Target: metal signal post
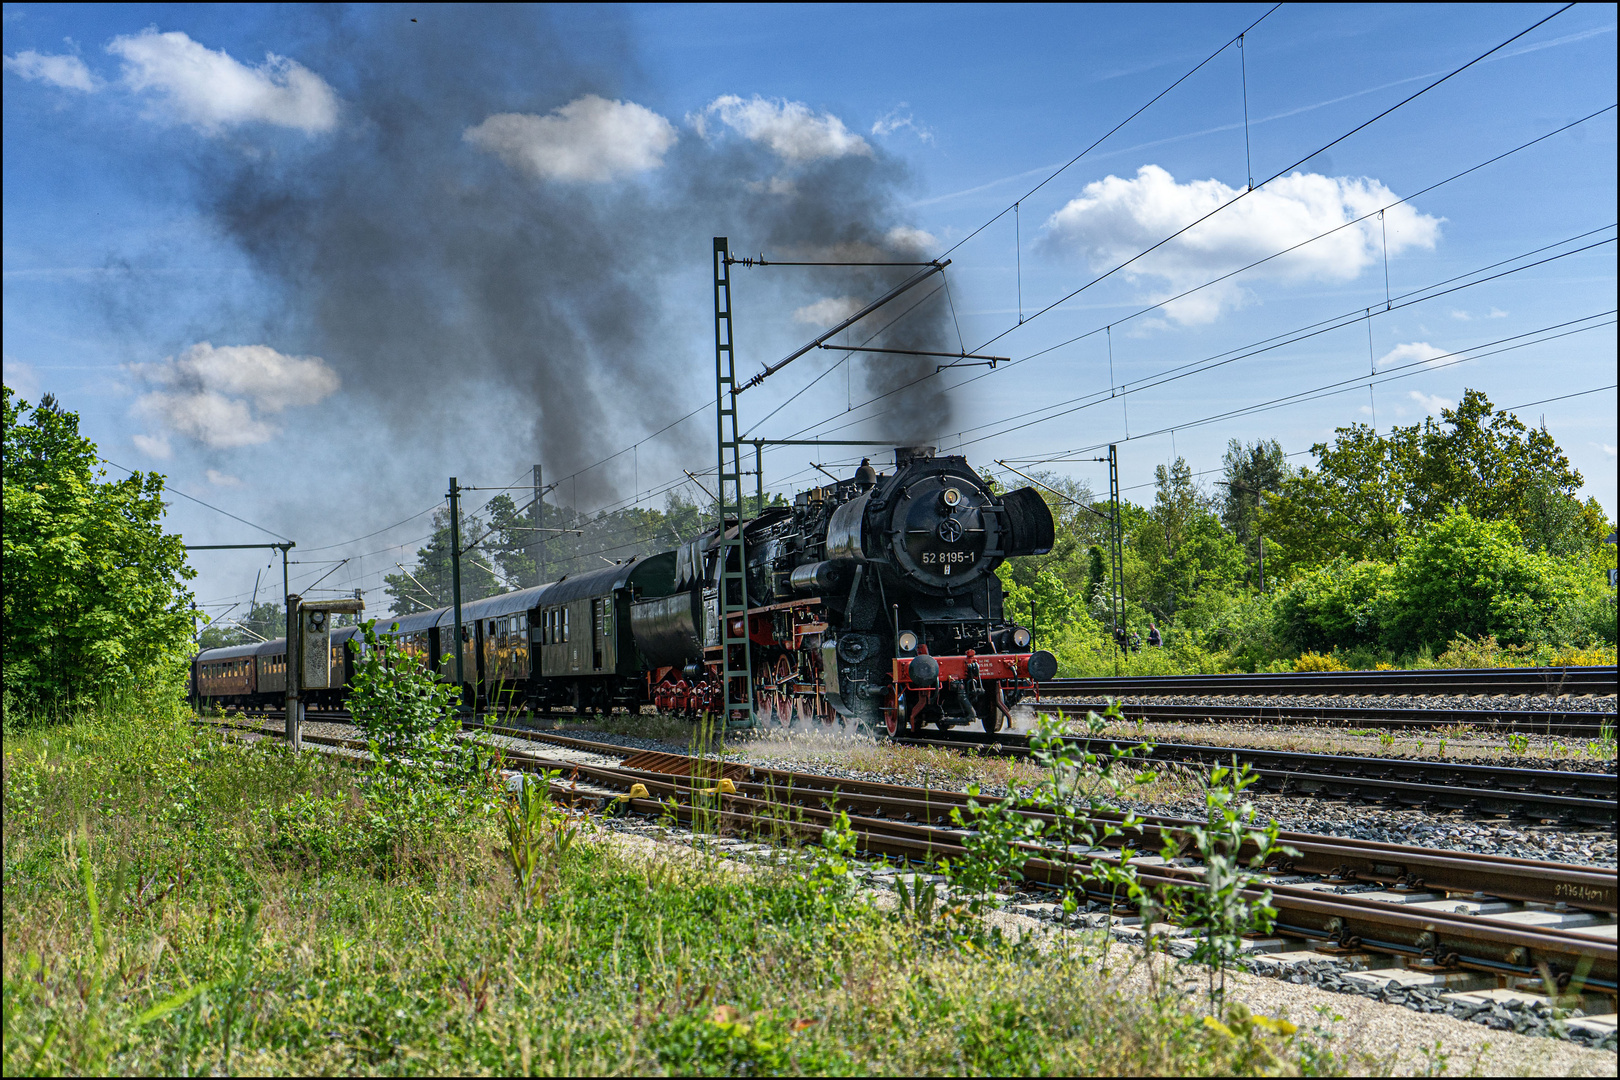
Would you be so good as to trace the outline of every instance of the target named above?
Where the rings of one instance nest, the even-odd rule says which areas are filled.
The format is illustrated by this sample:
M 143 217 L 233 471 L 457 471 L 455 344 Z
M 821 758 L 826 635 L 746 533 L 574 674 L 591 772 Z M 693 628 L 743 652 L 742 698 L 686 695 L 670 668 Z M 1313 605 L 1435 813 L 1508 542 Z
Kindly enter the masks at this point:
M 459 526 L 459 498 L 461 489 L 455 477 L 449 477 L 449 488 L 452 570 L 452 600 L 454 608 L 454 626 L 455 670 L 458 692 L 462 710 L 466 710 L 466 687 L 464 677 L 464 661 L 460 561 L 461 548 Z
M 723 727 L 751 727 L 755 725 L 743 530 L 744 500 L 736 400 L 739 389 L 735 376 L 729 246 L 728 237 L 713 238 L 718 468 L 719 557 L 720 561 L 719 599 Z M 734 537 L 727 529 L 730 519 L 737 523 Z
M 1116 649 L 1120 647 L 1125 609 L 1123 589 L 1122 518 L 1122 507 L 1118 473 L 1117 446 L 1110 443 L 1108 458 L 1109 470 L 1110 498 L 1112 505 L 1112 518 L 1110 526 L 1110 551 L 1112 584 L 1110 601 L 1112 628 L 1115 637 Z M 1116 650 L 1116 676 L 1119 672 L 1118 654 Z

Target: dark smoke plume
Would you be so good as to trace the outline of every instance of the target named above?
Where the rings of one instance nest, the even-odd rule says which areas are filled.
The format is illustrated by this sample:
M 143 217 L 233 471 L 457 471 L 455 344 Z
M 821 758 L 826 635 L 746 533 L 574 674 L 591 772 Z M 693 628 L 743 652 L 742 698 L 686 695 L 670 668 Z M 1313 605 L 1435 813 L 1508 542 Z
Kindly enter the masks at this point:
M 597 27 L 587 43 L 569 39 L 543 9 L 466 6 L 432 10 L 417 25 L 375 9 L 338 15 L 313 30 L 298 59 L 330 80 L 346 102 L 342 131 L 204 168 L 215 218 L 283 297 L 289 342 L 337 367 L 347 387 L 382 404 L 399 439 L 474 417 L 522 418 L 531 445 L 501 448 L 499 461 L 522 460 L 531 448 L 552 476 L 572 473 L 665 421 L 692 395 L 682 361 L 708 357 L 709 341 L 672 342 L 670 305 L 691 300 L 664 294 L 660 283 L 703 260 L 710 235 L 727 234 L 737 248 L 774 254 L 861 252 L 867 257 L 918 257 L 885 239 L 903 220 L 896 198 L 908 181 L 903 165 L 879 152 L 820 161 L 788 172 L 766 149 L 732 136 L 709 143 L 687 129 L 656 172 L 603 184 L 540 181 L 463 142 L 463 131 L 495 113 L 545 114 L 583 94 L 642 101 L 622 80 L 635 69 L 630 49 L 612 27 Z M 827 295 L 876 296 L 910 270 L 782 271 L 780 319 L 800 305 Z M 950 405 L 931 380 L 892 397 L 870 432 L 920 441 L 945 428 Z M 874 343 L 903 348 L 956 348 L 942 291 Z M 934 362 L 883 356 L 858 361 L 868 392 L 891 389 L 932 370 Z M 686 433 L 686 459 L 706 463 L 711 427 L 693 421 Z M 611 495 L 615 475 L 597 471 L 582 498 Z M 790 174 L 791 194 L 771 193 L 769 180 Z M 469 433 L 481 438 L 496 429 L 487 422 Z

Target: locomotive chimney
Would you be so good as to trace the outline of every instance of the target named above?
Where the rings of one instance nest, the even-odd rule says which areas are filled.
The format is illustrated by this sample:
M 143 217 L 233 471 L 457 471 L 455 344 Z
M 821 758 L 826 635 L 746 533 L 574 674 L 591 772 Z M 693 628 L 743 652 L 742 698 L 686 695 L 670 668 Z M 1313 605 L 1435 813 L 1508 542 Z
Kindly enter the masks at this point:
M 900 447 L 895 447 L 895 461 L 897 470 L 902 468 L 917 460 L 927 461 L 933 459 L 936 447 L 919 444 L 918 446 Z

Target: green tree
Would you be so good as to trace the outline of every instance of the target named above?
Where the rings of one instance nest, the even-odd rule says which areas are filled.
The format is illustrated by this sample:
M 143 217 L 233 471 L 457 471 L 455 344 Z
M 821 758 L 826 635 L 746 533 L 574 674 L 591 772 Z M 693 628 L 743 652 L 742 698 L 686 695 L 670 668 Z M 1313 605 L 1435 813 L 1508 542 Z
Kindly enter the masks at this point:
M 1305 572 L 1278 595 L 1274 611 L 1278 633 L 1285 645 L 1296 651 L 1329 652 L 1335 648 L 1382 645 L 1391 610 L 1394 567 L 1388 564 L 1366 561 L 1353 563 L 1341 558 L 1325 566 Z
M 1220 510 L 1222 524 L 1231 532 L 1243 549 L 1254 570 L 1247 579 L 1258 588 L 1261 534 L 1258 528 L 1259 505 L 1262 499 L 1278 493 L 1290 472 L 1283 449 L 1277 440 L 1259 440 L 1246 445 L 1241 440 L 1231 439 L 1223 459 L 1223 492 Z
M 78 414 L 60 409 L 48 395 L 34 408 L 4 388 L 3 524 L 3 659 L 5 688 L 17 698 L 53 711 L 83 698 L 124 690 L 174 699 L 183 692 L 194 627 L 185 580 L 193 577 L 180 536 L 163 533 L 163 476 L 141 472 L 119 481 L 106 481 L 94 443 L 80 435 Z
M 1544 552 L 1553 556 L 1571 558 L 1590 554 L 1600 549 L 1604 538 L 1614 528 L 1607 521 L 1602 507 L 1594 497 L 1583 503 L 1571 492 L 1560 488 L 1554 480 L 1535 476 L 1527 487 L 1520 505 L 1519 522 L 1525 544 L 1531 550 Z
M 1477 519 L 1512 522 L 1526 547 L 1561 555 L 1595 550 L 1605 532 L 1603 510 L 1594 502 L 1570 505 L 1583 480 L 1545 430 L 1527 428 L 1514 414 L 1495 412 L 1486 395 L 1467 389 L 1459 405 L 1417 425 L 1392 428 L 1385 436 L 1362 424 L 1338 429 L 1332 446 L 1324 443 L 1311 447 L 1318 464 L 1285 477 L 1277 497 L 1266 500 L 1259 517 L 1265 536 L 1280 548 L 1267 567 L 1276 566 L 1279 578 L 1337 560 L 1395 562 L 1408 531 L 1440 521 L 1457 508 Z
M 441 510 L 434 515 L 434 533 L 428 544 L 417 550 L 415 564 L 398 574 L 384 575 L 385 591 L 392 597 L 391 612 L 397 615 L 451 605 L 453 594 L 450 523 L 448 510 Z M 460 523 L 460 536 L 463 552 L 460 559 L 462 604 L 487 597 L 503 590 L 494 568 L 488 564 L 489 557 L 478 544 L 488 531 L 478 515 L 464 514 Z
M 1417 520 L 1428 522 L 1440 521 L 1454 508 L 1466 509 L 1475 519 L 1512 521 L 1524 533 L 1528 499 L 1535 488 L 1562 493 L 1578 492 L 1583 480 L 1545 429 L 1527 428 L 1513 413 L 1496 413 L 1485 394 L 1470 388 L 1456 408 L 1442 410 L 1440 421 L 1425 419 L 1409 485 L 1408 502 Z
M 1263 501 L 1258 517 L 1264 534 L 1279 549 L 1267 568 L 1280 581 L 1299 569 L 1319 566 L 1341 557 L 1353 562 L 1368 560 L 1393 562 L 1399 550 L 1411 476 L 1417 455 L 1418 427 L 1394 428 L 1386 438 L 1368 426 L 1358 424 L 1337 430 L 1334 444 L 1318 443 L 1311 448 L 1318 467 L 1301 469 L 1284 479 L 1276 496 Z
M 1581 568 L 1525 549 L 1517 527 L 1510 521 L 1483 521 L 1460 509 L 1416 534 L 1391 577 L 1390 642 L 1398 648 L 1440 647 L 1458 635 L 1475 638 L 1490 634 L 1504 644 L 1516 645 L 1549 641 L 1560 618 L 1560 609 L 1579 602 Z
M 260 601 L 252 604 L 249 613 L 238 618 L 230 615 L 219 617 L 201 631 L 197 642 L 203 650 L 271 640 L 285 636 L 285 607 L 272 602 Z
M 1202 590 L 1229 591 L 1243 581 L 1244 557 L 1234 537 L 1222 527 L 1213 503 L 1193 482 L 1190 466 L 1179 456 L 1169 467 L 1157 466 L 1155 502 L 1151 513 L 1134 534 L 1134 547 L 1146 572 L 1136 591 L 1127 594 L 1161 621 L 1174 620 L 1178 610 L 1194 600 Z

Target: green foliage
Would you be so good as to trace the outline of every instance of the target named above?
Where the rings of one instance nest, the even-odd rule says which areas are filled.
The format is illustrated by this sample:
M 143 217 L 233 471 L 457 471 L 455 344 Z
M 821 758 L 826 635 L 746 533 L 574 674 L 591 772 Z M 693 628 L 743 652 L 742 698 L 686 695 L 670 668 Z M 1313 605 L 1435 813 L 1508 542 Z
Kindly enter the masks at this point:
M 521 906 L 527 908 L 542 898 L 549 884 L 554 884 L 556 872 L 580 834 L 580 825 L 553 805 L 550 798 L 550 786 L 559 774 L 555 769 L 542 774 L 538 781 L 523 773 L 517 799 L 501 807 L 501 820 L 507 844 L 496 852 L 509 863 L 513 873 Z
M 1284 855 L 1298 856 L 1298 851 L 1277 843 L 1279 827 L 1274 819 L 1263 829 L 1254 828 L 1255 806 L 1239 796 L 1258 779 L 1246 763 L 1240 770 L 1216 767 L 1211 772 L 1206 793 L 1206 823 L 1188 826 L 1178 835 L 1166 835 L 1162 852 L 1167 861 L 1193 851 L 1204 869 L 1198 884 L 1170 887 L 1162 901 L 1181 925 L 1197 931 L 1194 947 L 1183 963 L 1206 965 L 1208 973 L 1208 1004 L 1213 1016 L 1222 1015 L 1226 972 L 1240 956 L 1243 934 L 1270 932 L 1277 914 L 1268 889 L 1253 897 L 1245 895 L 1268 863 Z
M 663 511 L 637 506 L 589 515 L 544 499 L 537 508 L 526 498 L 521 505 L 506 493 L 495 496 L 479 513 L 464 511 L 460 522 L 462 595 L 464 603 L 507 589 L 525 588 L 568 575 L 602 569 L 604 557 L 612 561 L 668 549 L 699 534 L 716 517 L 713 508 L 702 508 L 671 492 Z M 433 539 L 419 551 L 409 572 L 384 577 L 396 615 L 451 604 L 452 574 L 448 512 L 435 515 Z M 745 496 L 744 515 L 758 513 L 758 497 Z M 783 496 L 766 494 L 766 505 L 787 505 Z
M 285 606 L 265 601 L 253 603 L 249 613 L 239 619 L 211 624 L 203 629 L 198 639 L 198 646 L 203 650 L 273 640 L 285 636 Z M 339 615 L 340 621 L 347 616 Z
M 973 830 L 962 837 L 964 856 L 939 863 L 955 897 L 966 897 L 968 912 L 978 917 L 993 903 L 994 892 L 1006 882 L 1022 879 L 1022 868 L 1039 848 L 1043 858 L 1061 863 L 1067 860 L 1078 871 L 1112 884 L 1122 896 L 1134 888 L 1136 877 L 1127 855 L 1120 863 L 1096 862 L 1071 852 L 1091 850 L 1141 823 L 1132 812 L 1117 823 L 1095 816 L 1115 809 L 1119 797 L 1134 785 L 1152 781 L 1154 774 L 1130 770 L 1154 750 L 1150 742 L 1130 747 L 1113 746 L 1104 755 L 1080 747 L 1067 732 L 1068 721 L 1041 713 L 1030 735 L 1031 758 L 1045 775 L 1032 790 L 1014 789 L 1005 799 L 981 804 L 977 785 L 971 785 L 965 810 L 952 808 L 951 820 L 957 827 Z M 1111 702 L 1105 714 L 1087 713 L 1087 734 L 1095 736 L 1122 718 L 1118 702 Z M 1046 813 L 1050 819 L 1028 814 L 1028 808 Z
M 349 643 L 356 656 L 347 704 L 353 723 L 364 733 L 378 764 L 409 761 L 424 765 L 448 763 L 461 759 L 457 737 L 461 724 L 454 707 L 459 695 L 456 688 L 435 678 L 426 667 L 392 638 L 376 634 L 376 619 L 363 623 L 360 635 Z
M 1305 573 L 1278 596 L 1275 615 L 1279 637 L 1293 650 L 1329 652 L 1335 648 L 1378 645 L 1384 642 L 1385 622 L 1389 618 L 1394 568 L 1387 564 L 1367 561 L 1353 563 L 1342 558 Z
M 121 481 L 105 481 L 95 445 L 78 433 L 78 416 L 44 400 L 34 408 L 4 388 L 4 470 L 3 649 L 4 683 L 9 703 L 58 714 L 76 702 L 111 693 L 135 693 L 147 702 L 176 704 L 183 693 L 192 644 L 191 596 L 182 583 L 192 577 L 180 536 L 163 533 L 163 477 L 141 472 Z
M 1485 394 L 1468 389 L 1456 409 L 1443 410 L 1439 421 L 1428 417 L 1422 425 L 1392 428 L 1386 437 L 1361 424 L 1337 430 L 1335 443 L 1312 446 L 1318 468 L 1301 470 L 1285 479 L 1276 498 L 1267 501 L 1259 517 L 1266 536 L 1280 543 L 1275 565 L 1285 579 L 1298 569 L 1320 566 L 1335 560 L 1394 562 L 1402 550 L 1405 535 L 1441 521 L 1458 509 L 1478 520 L 1512 523 L 1526 548 L 1569 558 L 1594 553 L 1607 530 L 1600 507 L 1593 500 L 1583 505 L 1573 498 L 1583 479 L 1544 429 L 1529 429 L 1513 414 L 1495 412 Z
M 1132 547 L 1142 562 L 1142 579 L 1131 595 L 1159 619 L 1169 620 L 1204 591 L 1230 591 L 1242 582 L 1246 561 L 1236 539 L 1222 527 L 1214 502 L 1194 485 L 1190 466 L 1180 457 L 1169 468 L 1157 466 L 1155 502 L 1150 519 L 1134 530 Z
M 440 510 L 433 517 L 434 533 L 428 543 L 417 551 L 415 565 L 407 572 L 384 575 L 385 589 L 392 598 L 391 613 L 400 614 L 448 606 L 453 602 L 454 582 L 450 518 L 448 510 Z M 482 545 L 488 538 L 489 529 L 478 515 L 463 511 L 459 524 L 461 545 L 464 552 L 460 558 L 461 600 L 465 603 L 490 596 L 507 588 L 487 563 L 491 556 Z
M 1474 637 L 1489 634 L 1510 645 L 1546 641 L 1553 637 L 1565 609 L 1581 598 L 1581 569 L 1543 554 L 1526 551 L 1516 526 L 1510 521 L 1479 520 L 1462 509 L 1449 514 L 1413 538 L 1393 573 L 1388 617 L 1390 641 L 1396 648 L 1438 647 L 1459 635 Z
M 1220 511 L 1222 524 L 1234 537 L 1253 566 L 1253 572 L 1247 580 L 1257 586 L 1261 535 L 1258 528 L 1259 506 L 1268 493 L 1277 493 L 1290 471 L 1285 453 L 1277 440 L 1258 440 L 1247 445 L 1237 439 L 1231 439 L 1222 461 L 1224 494 Z
M 339 822 L 363 822 L 371 795 L 365 773 L 316 754 L 225 742 L 212 732 L 173 721 L 82 716 L 68 725 L 6 740 L 3 1067 L 6 1074 L 578 1074 L 723 1073 L 1092 1075 L 1105 1073 L 1203 1075 L 1290 1070 L 1309 1047 L 1272 1040 L 1280 1065 L 1260 1065 L 1243 1043 L 1216 1036 L 1179 1003 L 1143 1003 L 1097 978 L 1088 953 L 963 947 L 850 896 L 829 899 L 797 860 L 733 874 L 701 853 L 655 858 L 617 846 L 609 834 L 585 834 L 550 864 L 544 903 L 522 908 L 509 864 L 494 851 L 505 831 L 497 815 L 468 820 L 448 804 L 424 804 L 411 874 L 398 873 L 370 848 L 318 865 L 267 847 L 279 834 L 263 813 L 310 791 Z M 175 799 L 189 803 L 184 819 L 169 817 Z

